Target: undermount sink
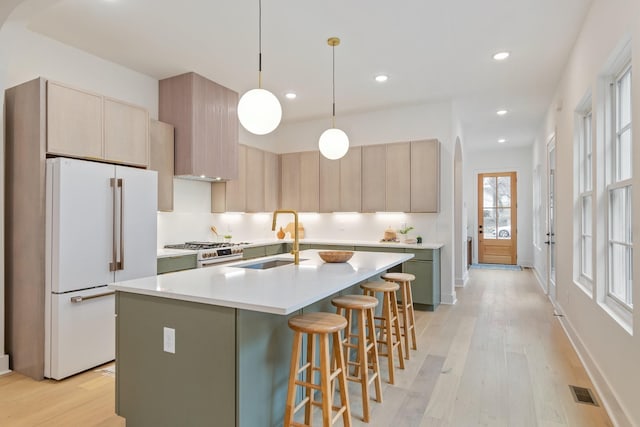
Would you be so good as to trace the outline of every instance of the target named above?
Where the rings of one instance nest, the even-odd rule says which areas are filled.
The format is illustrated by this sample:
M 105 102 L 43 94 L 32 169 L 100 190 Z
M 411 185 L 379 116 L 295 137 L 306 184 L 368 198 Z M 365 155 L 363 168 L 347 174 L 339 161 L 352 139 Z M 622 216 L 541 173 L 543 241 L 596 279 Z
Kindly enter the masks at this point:
M 274 259 L 276 260 L 270 260 L 251 264 L 241 265 L 235 267 L 242 268 L 246 268 L 259 270 L 263 270 L 293 264 L 295 260 Z

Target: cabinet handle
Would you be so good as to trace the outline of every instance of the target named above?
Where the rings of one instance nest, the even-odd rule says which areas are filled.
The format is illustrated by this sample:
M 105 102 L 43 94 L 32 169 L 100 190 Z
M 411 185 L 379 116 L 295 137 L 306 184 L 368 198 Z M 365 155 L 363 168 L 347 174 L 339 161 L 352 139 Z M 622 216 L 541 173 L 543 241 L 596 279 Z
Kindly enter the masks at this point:
M 71 303 L 81 303 L 86 300 L 89 300 L 103 297 L 113 295 L 115 294 L 115 291 L 109 291 L 111 292 L 107 292 L 84 297 L 82 296 L 75 296 L 70 298 Z

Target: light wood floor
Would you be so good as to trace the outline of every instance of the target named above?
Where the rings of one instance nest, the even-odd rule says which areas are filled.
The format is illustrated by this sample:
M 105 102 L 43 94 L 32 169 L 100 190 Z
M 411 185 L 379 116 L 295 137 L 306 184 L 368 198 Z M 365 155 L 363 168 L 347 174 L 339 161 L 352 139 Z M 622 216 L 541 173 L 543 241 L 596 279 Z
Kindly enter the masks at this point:
M 612 425 L 604 409 L 574 402 L 568 384 L 591 388 L 595 390 L 553 313 L 552 307 L 540 289 L 530 271 L 471 270 L 467 288 L 457 290 L 459 302 L 453 306 L 441 306 L 433 313 L 417 312 L 418 351 L 413 351 L 404 371 L 396 369 L 396 382 L 394 386 L 383 383 L 383 404 L 372 402 L 372 421 L 368 424 L 359 421 L 360 410 L 358 386 L 354 383 L 349 386 L 355 426 L 430 426 L 565 426 L 596 427 Z M 114 414 L 114 379 L 99 372 L 90 371 L 60 382 L 48 381 L 37 382 L 14 373 L 0 377 L 0 426 L 124 426 L 126 421 Z

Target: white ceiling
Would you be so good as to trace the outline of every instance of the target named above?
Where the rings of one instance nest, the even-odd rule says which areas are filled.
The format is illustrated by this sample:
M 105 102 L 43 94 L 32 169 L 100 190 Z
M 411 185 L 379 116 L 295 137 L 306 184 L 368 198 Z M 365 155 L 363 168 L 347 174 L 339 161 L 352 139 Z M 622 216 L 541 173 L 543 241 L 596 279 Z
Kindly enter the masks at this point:
M 331 49 L 325 41 L 331 36 L 341 37 L 342 43 L 336 49 L 336 93 L 337 115 L 388 108 L 392 106 L 453 100 L 462 123 L 466 148 L 498 148 L 497 139 L 506 137 L 509 146 L 530 145 L 536 135 L 591 0 L 326 0 L 322 1 L 262 0 L 263 87 L 275 93 L 283 104 L 283 121 L 296 121 L 329 116 L 331 112 Z M 32 0 L 18 12 L 33 30 L 158 79 L 193 70 L 240 93 L 257 86 L 258 28 L 258 0 Z M 492 53 L 506 49 L 513 54 L 507 61 L 498 63 L 492 59 Z M 386 84 L 376 83 L 373 78 L 380 71 L 391 76 Z M 285 99 L 284 94 L 291 89 L 299 95 L 294 101 Z M 497 117 L 495 111 L 503 107 L 511 112 L 505 117 Z

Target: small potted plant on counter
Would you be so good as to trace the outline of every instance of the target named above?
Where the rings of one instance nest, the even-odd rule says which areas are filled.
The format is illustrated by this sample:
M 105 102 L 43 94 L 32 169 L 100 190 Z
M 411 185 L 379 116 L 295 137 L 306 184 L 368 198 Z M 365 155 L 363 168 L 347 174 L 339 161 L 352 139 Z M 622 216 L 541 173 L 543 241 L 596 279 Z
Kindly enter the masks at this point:
M 405 224 L 397 231 L 402 235 L 402 239 L 405 243 L 407 240 L 407 235 L 410 231 L 414 229 L 414 227 L 412 226 L 408 226 Z

